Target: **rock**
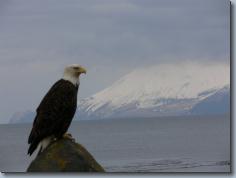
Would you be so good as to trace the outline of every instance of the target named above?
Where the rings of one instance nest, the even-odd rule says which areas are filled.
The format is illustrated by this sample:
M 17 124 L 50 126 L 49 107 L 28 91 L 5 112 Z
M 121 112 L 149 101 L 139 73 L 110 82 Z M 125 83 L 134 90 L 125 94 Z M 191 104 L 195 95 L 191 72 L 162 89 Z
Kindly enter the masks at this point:
M 97 162 L 89 152 L 81 145 L 67 138 L 64 138 L 53 142 L 41 153 L 33 160 L 27 170 L 27 172 L 105 172 L 103 168 Z

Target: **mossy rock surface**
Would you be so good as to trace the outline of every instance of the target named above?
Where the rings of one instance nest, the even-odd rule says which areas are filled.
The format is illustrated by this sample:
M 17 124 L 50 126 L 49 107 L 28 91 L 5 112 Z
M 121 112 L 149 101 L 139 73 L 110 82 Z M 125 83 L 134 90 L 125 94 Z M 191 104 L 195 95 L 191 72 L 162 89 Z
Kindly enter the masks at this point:
M 72 141 L 73 140 L 63 138 L 52 143 L 41 153 L 33 160 L 27 170 L 27 172 L 104 172 L 104 169 L 97 162 L 89 152 L 81 145 Z

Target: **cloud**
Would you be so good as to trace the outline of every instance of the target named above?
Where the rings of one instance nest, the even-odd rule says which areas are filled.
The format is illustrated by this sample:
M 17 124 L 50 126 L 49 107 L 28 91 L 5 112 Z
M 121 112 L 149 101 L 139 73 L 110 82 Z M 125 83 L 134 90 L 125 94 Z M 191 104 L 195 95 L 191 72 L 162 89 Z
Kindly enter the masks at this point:
M 15 5 L 14 8 L 8 7 L 9 11 L 2 20 L 4 27 L 1 31 L 1 37 L 3 42 L 1 48 L 9 47 L 8 49 L 19 47 L 28 49 L 35 48 L 44 52 L 48 50 L 54 50 L 70 59 L 76 56 L 91 61 L 99 59 L 99 62 L 119 61 L 121 65 L 129 59 L 130 63 L 139 62 L 141 66 L 143 60 L 153 62 L 154 57 L 157 62 L 162 58 L 168 56 L 172 56 L 172 61 L 175 56 L 195 58 L 206 58 L 214 60 L 215 56 L 222 56 L 222 62 L 224 61 L 223 56 L 227 56 L 229 45 L 229 4 L 225 1 L 213 1 L 209 0 L 205 1 L 180 1 L 176 2 L 168 1 L 148 1 L 142 1 L 71 1 L 68 3 L 64 1 L 55 1 L 39 2 L 35 3 L 35 1 Z
M 210 62 L 224 63 L 229 64 L 229 45 L 230 40 L 229 1 L 223 0 L 121 0 L 88 0 L 84 1 L 76 0 L 65 1 L 61 0 L 50 0 L 46 1 L 28 0 L 19 1 L 13 0 L 1 5 L 0 22 L 1 26 L 0 31 L 0 77 L 1 81 L 7 78 L 4 82 L 4 86 L 0 93 L 5 103 L 0 103 L 0 118 L 6 117 L 14 111 L 7 109 L 7 105 L 12 104 L 13 110 L 34 108 L 42 96 L 53 82 L 60 77 L 64 66 L 71 63 L 78 63 L 88 68 L 88 74 L 82 81 L 81 89 L 79 94 L 80 98 L 86 97 L 106 87 L 126 73 L 140 66 L 149 66 L 154 64 L 193 61 L 201 62 L 207 65 Z M 36 80 L 37 84 L 32 84 Z

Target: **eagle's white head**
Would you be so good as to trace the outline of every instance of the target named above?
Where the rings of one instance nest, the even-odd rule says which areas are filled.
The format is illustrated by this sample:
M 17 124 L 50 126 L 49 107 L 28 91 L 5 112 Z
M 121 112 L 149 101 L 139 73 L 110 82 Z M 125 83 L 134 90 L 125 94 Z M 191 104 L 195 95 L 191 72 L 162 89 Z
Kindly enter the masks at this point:
M 86 69 L 81 66 L 77 64 L 74 64 L 70 65 L 66 67 L 65 66 L 64 73 L 62 79 L 69 81 L 75 85 L 78 85 L 79 84 L 79 80 L 80 74 L 84 73 L 85 75 L 86 73 Z

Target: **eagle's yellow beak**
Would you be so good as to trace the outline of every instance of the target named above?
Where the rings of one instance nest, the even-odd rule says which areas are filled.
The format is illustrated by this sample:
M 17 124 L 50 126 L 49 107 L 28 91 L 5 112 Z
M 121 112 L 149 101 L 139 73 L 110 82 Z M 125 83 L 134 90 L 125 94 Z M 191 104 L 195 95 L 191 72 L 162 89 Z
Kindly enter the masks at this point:
M 78 72 L 81 73 L 87 74 L 85 73 L 87 72 L 85 68 L 81 67 L 80 67 Z

